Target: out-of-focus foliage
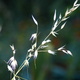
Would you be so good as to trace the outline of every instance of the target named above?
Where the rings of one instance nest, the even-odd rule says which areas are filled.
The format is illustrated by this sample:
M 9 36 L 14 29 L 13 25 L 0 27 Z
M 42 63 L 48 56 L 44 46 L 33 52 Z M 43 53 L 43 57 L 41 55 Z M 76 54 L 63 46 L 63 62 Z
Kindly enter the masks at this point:
M 66 9 L 71 7 L 75 0 L 36 0 L 0 0 L 0 24 L 2 27 L 2 29 L 0 33 L 0 80 L 9 80 L 10 78 L 10 73 L 7 69 L 5 61 L 9 61 L 7 60 L 12 56 L 12 52 L 9 45 L 10 45 L 14 44 L 16 51 L 16 56 L 15 54 L 16 59 L 18 62 L 18 67 L 24 59 L 28 49 L 31 47 L 31 43 L 29 40 L 30 37 L 32 33 L 34 33 L 36 30 L 36 26 L 32 20 L 31 15 L 33 14 L 36 18 L 39 24 L 39 34 L 38 39 L 39 43 L 43 40 L 50 30 L 53 22 L 53 14 L 56 8 L 57 12 L 57 17 L 59 16 L 58 14 L 62 13 L 63 16 L 65 14 L 63 13 L 67 10 Z M 73 54 L 73 57 L 69 55 L 67 55 L 61 52 L 55 53 L 57 54 L 53 56 L 47 53 L 40 53 L 38 57 L 36 63 L 37 67 L 35 70 L 34 61 L 32 60 L 30 61 L 30 65 L 28 69 L 26 68 L 23 69 L 19 75 L 26 78 L 30 80 L 79 80 L 80 78 L 80 56 L 80 8 L 78 8 L 71 16 L 68 20 L 66 25 L 64 29 L 63 30 L 59 32 L 59 34 L 57 38 L 52 38 L 52 42 L 50 45 L 50 46 L 54 51 L 54 48 L 57 48 L 66 44 L 67 49 L 71 50 Z M 80 4 L 80 1 L 79 2 Z

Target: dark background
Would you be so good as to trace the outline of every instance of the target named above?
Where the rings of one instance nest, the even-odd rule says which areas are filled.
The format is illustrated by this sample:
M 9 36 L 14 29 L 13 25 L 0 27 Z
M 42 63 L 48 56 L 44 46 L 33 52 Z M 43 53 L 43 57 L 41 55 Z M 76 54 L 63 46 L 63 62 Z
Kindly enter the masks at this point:
M 0 0 L 0 24 L 2 27 L 2 29 L 0 33 L 0 80 L 10 80 L 10 73 L 7 69 L 7 65 L 6 64 L 3 60 L 8 61 L 9 59 L 12 55 L 12 51 L 9 45 L 10 45 L 14 44 L 16 51 L 16 59 L 18 62 L 18 66 L 22 63 L 25 58 L 27 51 L 31 46 L 31 42 L 29 40 L 30 36 L 36 31 L 36 26 L 33 21 L 31 17 L 31 15 L 34 15 L 39 24 L 39 33 L 40 33 L 38 37 L 39 44 L 45 37 L 49 32 L 52 26 L 53 21 L 53 17 L 55 9 L 57 10 L 57 18 L 61 12 L 63 16 L 67 8 L 71 8 L 75 0 Z M 68 20 L 66 25 L 63 30 L 59 32 L 59 34 L 57 38 L 52 38 L 52 42 L 53 43 L 49 44 L 52 49 L 55 48 L 57 48 L 66 44 L 66 48 L 70 50 L 73 54 L 73 57 L 69 55 L 67 55 L 61 52 L 55 53 L 58 55 L 54 55 L 54 56 L 47 53 L 43 53 L 39 54 L 39 55 L 36 62 L 37 67 L 35 70 L 34 61 L 32 60 L 31 59 L 30 64 L 28 69 L 25 67 L 19 74 L 20 76 L 30 80 L 80 80 L 80 8 L 78 8 L 75 12 L 71 14 L 69 19 Z M 80 1 L 79 2 L 80 4 Z

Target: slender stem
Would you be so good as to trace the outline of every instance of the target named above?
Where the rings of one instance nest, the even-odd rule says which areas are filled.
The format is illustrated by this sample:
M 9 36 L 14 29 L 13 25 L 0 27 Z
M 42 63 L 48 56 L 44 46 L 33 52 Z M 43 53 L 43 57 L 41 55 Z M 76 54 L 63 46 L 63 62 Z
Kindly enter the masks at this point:
M 37 38 L 36 36 L 36 44 L 37 46 L 37 42 L 38 32 L 38 26 L 37 24 L 37 29 L 36 34 Z
M 19 76 L 17 76 L 15 77 L 25 80 L 29 80 L 24 78 L 23 78 Z
M 40 50 L 37 52 L 47 52 L 47 50 Z

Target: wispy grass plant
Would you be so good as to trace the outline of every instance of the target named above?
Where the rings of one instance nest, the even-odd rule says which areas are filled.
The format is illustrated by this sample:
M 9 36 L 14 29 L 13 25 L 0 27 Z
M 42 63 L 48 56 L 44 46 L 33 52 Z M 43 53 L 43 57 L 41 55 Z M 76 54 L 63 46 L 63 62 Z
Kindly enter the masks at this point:
M 76 0 L 73 5 L 72 8 L 66 10 L 64 16 L 63 16 L 60 14 L 58 18 L 56 17 L 57 11 L 56 9 L 54 13 L 53 20 L 54 24 L 53 24 L 52 28 L 49 33 L 44 39 L 38 47 L 37 43 L 38 45 L 38 34 L 39 32 L 38 27 L 38 23 L 36 19 L 35 19 L 33 15 L 32 14 L 32 18 L 37 28 L 35 33 L 32 34 L 30 39 L 32 42 L 32 46 L 31 47 L 27 52 L 26 56 L 24 60 L 17 70 L 16 69 L 16 68 L 18 64 L 18 63 L 15 58 L 15 55 L 16 51 L 14 47 L 14 45 L 12 45 L 10 46 L 13 52 L 13 56 L 11 57 L 7 63 L 7 67 L 9 71 L 13 74 L 13 78 L 12 76 L 11 80 L 23 80 L 21 79 L 26 80 L 28 79 L 25 79 L 19 76 L 18 75 L 23 68 L 29 66 L 29 62 L 31 58 L 33 58 L 35 62 L 38 57 L 38 54 L 41 52 L 46 52 L 53 55 L 56 54 L 57 51 L 62 51 L 62 52 L 70 55 L 73 56 L 73 55 L 69 49 L 68 51 L 65 47 L 65 45 L 64 45 L 61 47 L 53 51 L 47 48 L 49 47 L 48 44 L 48 43 L 52 42 L 51 41 L 50 37 L 53 36 L 53 37 L 57 37 L 58 32 L 64 28 L 67 22 L 67 20 L 70 16 L 71 13 L 77 9 L 80 5 L 80 4 L 77 4 L 78 0 Z M 59 27 L 61 25 L 60 29 L 57 29 L 58 25 Z

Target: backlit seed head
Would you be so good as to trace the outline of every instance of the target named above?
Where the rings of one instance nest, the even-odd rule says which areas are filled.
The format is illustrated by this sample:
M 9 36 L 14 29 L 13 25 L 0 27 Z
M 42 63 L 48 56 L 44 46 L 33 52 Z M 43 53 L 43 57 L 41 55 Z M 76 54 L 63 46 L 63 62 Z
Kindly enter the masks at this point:
M 16 69 L 17 65 L 17 62 L 14 57 L 15 56 L 11 57 L 7 63 L 7 67 L 9 71 L 13 73 Z
M 34 59 L 36 59 L 38 55 L 38 51 L 36 50 L 34 53 Z
M 32 40 L 33 43 L 36 39 L 37 37 L 37 34 L 35 32 L 33 35 L 32 33 L 30 40 Z

